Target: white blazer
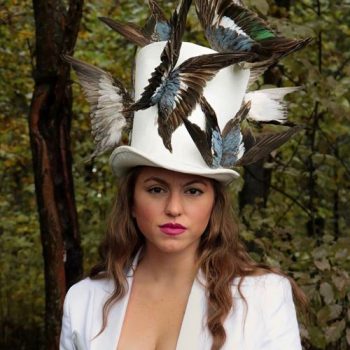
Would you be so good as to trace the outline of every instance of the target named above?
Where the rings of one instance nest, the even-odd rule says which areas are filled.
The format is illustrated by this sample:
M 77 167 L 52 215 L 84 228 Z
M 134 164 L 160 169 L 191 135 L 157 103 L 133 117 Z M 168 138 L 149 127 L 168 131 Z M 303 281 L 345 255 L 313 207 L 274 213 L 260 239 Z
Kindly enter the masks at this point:
M 267 274 L 262 276 L 252 277 L 245 277 L 241 289 L 249 307 L 247 309 L 237 290 L 238 279 L 232 283 L 232 291 L 234 307 L 228 316 L 224 324 L 227 338 L 222 350 L 301 350 L 301 346 L 299 332 L 290 284 L 286 278 L 273 274 Z M 60 350 L 116 350 L 118 343 L 129 298 L 133 280 L 132 272 L 136 264 L 136 261 L 127 276 L 129 289 L 124 297 L 112 306 L 109 314 L 107 326 L 103 333 L 96 337 L 102 326 L 102 309 L 105 301 L 111 295 L 114 285 L 113 281 L 107 280 L 93 280 L 86 278 L 70 288 L 65 299 L 60 342 Z M 192 287 L 183 319 L 177 344 L 176 350 L 210 350 L 212 342 L 211 334 L 205 326 L 206 316 L 206 302 L 205 289 L 200 281 L 202 275 L 199 274 Z

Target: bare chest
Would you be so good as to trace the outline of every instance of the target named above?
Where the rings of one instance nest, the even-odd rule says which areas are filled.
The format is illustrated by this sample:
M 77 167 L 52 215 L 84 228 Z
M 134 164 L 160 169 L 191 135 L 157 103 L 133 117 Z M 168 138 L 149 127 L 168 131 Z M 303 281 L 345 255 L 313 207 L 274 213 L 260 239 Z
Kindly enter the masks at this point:
M 141 349 L 148 350 L 175 350 L 190 291 L 190 285 L 186 288 L 178 288 L 175 290 L 172 288 L 163 288 L 160 290 L 152 287 L 146 288 L 135 283 L 132 288 L 120 336 L 117 350 L 137 350 Z

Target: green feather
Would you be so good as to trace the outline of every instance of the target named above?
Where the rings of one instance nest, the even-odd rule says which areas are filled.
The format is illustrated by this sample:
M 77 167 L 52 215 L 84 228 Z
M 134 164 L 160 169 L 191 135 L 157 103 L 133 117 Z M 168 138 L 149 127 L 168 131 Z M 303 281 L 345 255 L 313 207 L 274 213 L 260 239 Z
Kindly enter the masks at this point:
M 254 28 L 252 34 L 253 39 L 258 41 L 268 39 L 273 38 L 276 36 L 271 31 L 264 29 L 260 28 L 256 30 Z

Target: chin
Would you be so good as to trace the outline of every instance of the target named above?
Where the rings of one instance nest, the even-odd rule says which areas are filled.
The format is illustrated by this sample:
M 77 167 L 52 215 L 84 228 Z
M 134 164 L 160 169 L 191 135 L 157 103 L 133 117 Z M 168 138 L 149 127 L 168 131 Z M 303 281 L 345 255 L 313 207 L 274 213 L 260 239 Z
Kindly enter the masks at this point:
M 155 250 L 159 252 L 170 254 L 184 254 L 182 253 L 194 254 L 196 251 L 198 246 L 198 242 L 194 242 L 191 244 L 184 244 L 184 242 L 176 241 L 167 241 L 169 242 L 164 242 L 160 244 L 152 244 L 152 250 Z

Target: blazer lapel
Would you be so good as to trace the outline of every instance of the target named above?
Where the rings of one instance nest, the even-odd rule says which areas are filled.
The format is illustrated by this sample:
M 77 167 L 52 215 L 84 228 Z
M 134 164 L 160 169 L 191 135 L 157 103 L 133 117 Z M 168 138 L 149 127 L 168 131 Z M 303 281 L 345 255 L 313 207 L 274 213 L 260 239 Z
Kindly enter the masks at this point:
M 133 273 L 137 265 L 138 259 L 140 251 L 136 254 L 133 263 L 127 274 L 127 282 L 128 288 L 125 296 L 113 305 L 110 310 L 108 316 L 108 320 L 106 328 L 102 333 L 91 342 L 91 346 L 90 350 L 116 350 L 119 340 L 126 311 L 129 299 L 132 286 L 133 278 Z
M 207 305 L 204 286 L 202 284 L 204 279 L 200 271 L 197 277 L 194 281 L 189 297 L 181 327 L 176 349 L 177 350 L 186 350 L 191 349 L 195 350 L 199 349 L 203 350 L 209 348 L 208 343 L 208 337 L 205 325 L 206 319 L 206 313 Z

